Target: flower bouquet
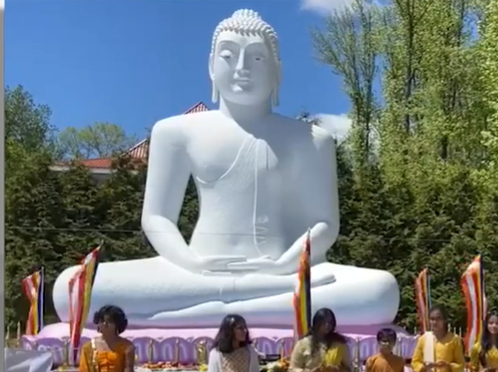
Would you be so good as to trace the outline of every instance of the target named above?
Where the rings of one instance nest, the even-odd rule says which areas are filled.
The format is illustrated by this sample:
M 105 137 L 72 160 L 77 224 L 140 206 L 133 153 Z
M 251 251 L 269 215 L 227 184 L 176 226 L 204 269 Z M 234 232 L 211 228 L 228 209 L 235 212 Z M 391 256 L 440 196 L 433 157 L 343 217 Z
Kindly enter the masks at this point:
M 274 362 L 272 362 L 266 365 L 266 370 L 269 372 L 287 372 L 289 368 L 289 360 L 286 358 L 282 358 Z

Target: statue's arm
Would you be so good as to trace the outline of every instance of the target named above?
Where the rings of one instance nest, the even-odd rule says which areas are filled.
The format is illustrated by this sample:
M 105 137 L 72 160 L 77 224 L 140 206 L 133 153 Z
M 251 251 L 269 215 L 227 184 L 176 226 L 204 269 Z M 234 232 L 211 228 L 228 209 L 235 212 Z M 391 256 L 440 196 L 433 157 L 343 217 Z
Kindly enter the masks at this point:
M 334 138 L 322 128 L 316 127 L 314 131 L 314 147 L 306 158 L 306 164 L 302 166 L 304 170 L 300 182 L 307 182 L 299 196 L 304 213 L 311 226 L 311 264 L 324 262 L 326 253 L 336 240 L 339 233 L 339 204 L 336 154 L 336 147 Z M 297 266 L 308 232 L 304 232 L 281 258 L 282 263 L 288 262 L 289 266 L 293 262 Z
M 177 226 L 183 202 L 184 197 L 191 171 L 190 164 L 186 151 L 186 140 L 183 130 L 181 117 L 174 117 L 157 122 L 152 129 L 149 148 L 148 168 L 142 214 L 142 226 L 144 233 L 151 244 L 160 255 L 174 264 L 188 269 L 193 260 L 188 247 Z

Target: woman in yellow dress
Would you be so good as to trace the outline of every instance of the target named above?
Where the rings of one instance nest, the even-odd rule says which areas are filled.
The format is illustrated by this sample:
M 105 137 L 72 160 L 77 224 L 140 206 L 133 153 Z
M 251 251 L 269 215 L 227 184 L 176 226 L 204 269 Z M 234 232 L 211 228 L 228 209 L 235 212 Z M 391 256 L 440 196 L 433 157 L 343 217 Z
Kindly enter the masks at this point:
M 490 372 L 495 372 L 498 368 L 498 311 L 492 311 L 487 314 L 484 324 L 484 327 L 482 337 L 471 349 L 470 362 L 470 368 L 472 372 L 477 372 L 481 371 Z
M 95 338 L 83 345 L 80 357 L 79 372 L 133 372 L 135 360 L 135 350 L 133 344 L 120 336 L 125 330 L 128 324 L 126 316 L 123 310 L 118 307 L 109 305 L 103 307 L 94 314 L 94 322 L 97 326 L 98 331 L 101 335 Z
M 429 314 L 430 319 L 431 332 L 427 332 L 419 337 L 412 359 L 412 368 L 414 372 L 463 372 L 465 365 L 464 348 L 463 350 L 461 338 L 453 333 L 448 331 L 448 315 L 445 307 L 441 305 L 437 305 L 432 307 Z
M 289 368 L 290 372 L 351 372 L 351 360 L 346 338 L 340 334 L 336 332 L 336 320 L 335 315 L 330 309 L 322 308 L 316 312 L 312 320 L 312 325 L 308 335 L 296 343 L 291 358 Z

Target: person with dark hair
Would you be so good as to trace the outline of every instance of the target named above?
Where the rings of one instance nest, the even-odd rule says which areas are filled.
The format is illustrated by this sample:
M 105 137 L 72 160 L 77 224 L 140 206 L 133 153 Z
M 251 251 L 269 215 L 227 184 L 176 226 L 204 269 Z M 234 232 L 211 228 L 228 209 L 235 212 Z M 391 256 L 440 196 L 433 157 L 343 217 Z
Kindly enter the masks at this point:
M 290 368 L 290 372 L 316 372 L 320 371 L 329 372 L 347 372 L 351 371 L 351 360 L 346 338 L 340 334 L 336 332 L 336 320 L 335 315 L 330 309 L 322 308 L 316 312 L 313 317 L 311 328 L 307 336 L 297 342 L 291 355 Z
M 98 310 L 94 315 L 93 322 L 97 327 L 100 336 L 95 338 L 83 345 L 78 372 L 133 372 L 135 360 L 135 349 L 132 343 L 128 340 L 119 336 L 126 330 L 128 323 L 126 316 L 123 310 L 117 306 L 107 305 Z
M 397 339 L 397 335 L 395 331 L 389 328 L 382 328 L 377 334 L 377 340 L 379 347 L 379 353 L 368 358 L 365 367 L 365 372 L 403 372 L 405 367 L 405 359 L 393 353 L 393 349 L 396 344 Z
M 470 355 L 470 368 L 472 372 L 477 372 L 481 371 L 490 372 L 495 372 L 498 368 L 498 311 L 494 310 L 488 312 L 485 319 L 483 333 L 480 341 L 479 341 L 472 347 Z
M 245 320 L 242 316 L 235 314 L 225 316 L 221 323 L 219 330 L 214 340 L 213 347 L 209 355 L 208 372 L 259 372 L 259 359 L 260 355 L 253 346 Z
M 453 333 L 448 331 L 448 314 L 446 308 L 442 305 L 435 305 L 430 309 L 429 316 L 429 320 L 431 331 L 426 332 L 420 336 L 417 342 L 412 359 L 412 368 L 414 372 L 462 372 L 465 367 L 465 358 L 461 338 Z

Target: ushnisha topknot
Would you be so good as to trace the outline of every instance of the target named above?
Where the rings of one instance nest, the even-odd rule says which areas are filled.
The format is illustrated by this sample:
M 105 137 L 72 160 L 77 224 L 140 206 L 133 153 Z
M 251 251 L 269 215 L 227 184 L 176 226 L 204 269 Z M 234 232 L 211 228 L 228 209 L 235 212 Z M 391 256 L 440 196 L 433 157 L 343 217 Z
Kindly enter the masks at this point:
M 244 33 L 259 34 L 263 36 L 271 49 L 276 62 L 280 64 L 280 59 L 278 37 L 276 32 L 269 24 L 265 22 L 257 12 L 249 9 L 242 9 L 234 12 L 232 16 L 220 22 L 214 32 L 212 40 L 211 54 L 214 54 L 217 41 L 220 34 L 225 31 L 230 31 L 240 33 Z

